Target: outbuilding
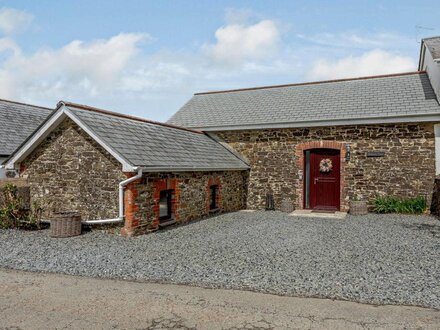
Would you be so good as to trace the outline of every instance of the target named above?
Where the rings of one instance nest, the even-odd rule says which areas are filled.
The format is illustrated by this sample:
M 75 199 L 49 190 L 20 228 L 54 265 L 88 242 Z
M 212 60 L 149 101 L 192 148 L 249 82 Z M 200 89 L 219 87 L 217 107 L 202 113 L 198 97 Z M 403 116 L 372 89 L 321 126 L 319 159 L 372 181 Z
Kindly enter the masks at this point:
M 183 222 L 204 217 L 215 212 L 236 211 L 245 208 L 248 170 L 248 164 L 231 149 L 202 132 L 147 120 L 77 104 L 60 102 L 56 110 L 15 152 L 5 164 L 9 175 L 26 179 L 30 187 L 31 203 L 37 203 L 44 209 L 44 218 L 49 219 L 58 211 L 78 211 L 86 223 L 123 223 L 122 233 L 128 236 L 155 230 L 162 226 Z

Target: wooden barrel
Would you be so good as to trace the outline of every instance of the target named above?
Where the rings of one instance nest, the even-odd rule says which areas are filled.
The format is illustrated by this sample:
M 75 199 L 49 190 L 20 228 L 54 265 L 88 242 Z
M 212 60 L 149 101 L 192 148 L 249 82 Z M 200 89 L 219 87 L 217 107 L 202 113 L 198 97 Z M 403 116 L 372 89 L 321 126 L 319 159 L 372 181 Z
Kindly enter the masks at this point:
M 81 222 L 81 215 L 77 212 L 58 212 L 60 213 L 55 213 L 50 222 L 50 236 L 58 238 L 67 237 L 77 236 L 81 234 L 82 225 Z

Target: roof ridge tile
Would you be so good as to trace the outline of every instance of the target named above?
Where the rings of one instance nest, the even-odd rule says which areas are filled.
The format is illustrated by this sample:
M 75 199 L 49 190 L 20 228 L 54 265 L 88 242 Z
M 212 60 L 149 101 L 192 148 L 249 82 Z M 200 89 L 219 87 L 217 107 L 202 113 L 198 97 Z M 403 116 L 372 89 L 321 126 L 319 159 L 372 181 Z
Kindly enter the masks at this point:
M 186 131 L 199 134 L 204 134 L 201 131 L 169 124 L 155 121 L 135 116 L 125 114 L 107 110 L 102 109 L 86 105 L 71 102 L 63 101 L 59 101 L 57 107 L 58 109 L 62 105 L 79 109 L 103 114 L 120 118 L 132 120 L 151 124 L 165 127 L 175 129 Z
M 300 86 L 317 85 L 321 84 L 332 83 L 361 80 L 376 79 L 392 77 L 401 76 L 411 75 L 422 74 L 426 73 L 426 71 L 411 71 L 413 72 L 408 72 L 378 75 L 357 77 L 327 80 L 307 82 L 300 83 L 286 84 L 275 85 L 261 86 L 246 88 L 242 88 L 226 90 L 211 91 L 205 92 L 194 93 L 194 95 L 198 95 L 217 94 L 235 92 L 248 91 L 266 89 L 280 88 Z
M 44 109 L 48 110 L 55 111 L 55 108 L 51 108 L 42 106 L 35 105 L 27 103 L 26 103 L 15 101 L 4 99 L 0 99 L 0 102 L 5 102 L 20 105 L 28 106 L 30 107 Z

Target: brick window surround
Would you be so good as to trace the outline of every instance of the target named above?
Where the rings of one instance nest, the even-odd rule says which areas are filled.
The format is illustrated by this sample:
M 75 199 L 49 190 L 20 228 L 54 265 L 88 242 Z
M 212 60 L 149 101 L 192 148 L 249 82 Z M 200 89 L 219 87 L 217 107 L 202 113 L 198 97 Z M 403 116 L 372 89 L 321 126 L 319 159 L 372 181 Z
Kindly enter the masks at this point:
M 154 180 L 154 191 L 153 196 L 154 202 L 153 211 L 155 218 L 153 225 L 157 227 L 160 223 L 160 192 L 166 190 L 172 190 L 173 192 L 171 198 L 171 214 L 172 220 L 179 221 L 179 211 L 178 213 L 179 205 L 179 198 L 180 192 L 178 183 L 178 179 L 163 179 L 161 180 Z
M 154 186 L 153 199 L 154 203 L 153 210 L 154 220 L 152 226 L 157 228 L 160 223 L 160 192 L 163 190 L 173 190 L 171 202 L 171 207 L 172 219 L 178 221 L 179 219 L 179 198 L 180 192 L 178 179 L 160 179 L 154 181 L 153 186 Z M 132 236 L 140 223 L 139 219 L 136 217 L 139 210 L 139 207 L 136 202 L 139 193 L 136 187 L 142 179 L 130 183 L 126 186 L 124 195 L 125 219 L 124 227 L 120 233 L 124 236 Z M 133 173 L 125 173 L 128 178 L 134 175 Z
M 317 149 L 331 149 L 340 151 L 340 211 L 348 211 L 347 191 L 345 183 L 346 159 L 346 142 L 328 141 L 310 141 L 302 143 L 296 145 L 295 150 L 296 167 L 303 174 L 297 176 L 296 182 L 296 194 L 295 209 L 304 209 L 304 178 L 305 174 L 304 169 L 304 155 L 306 150 Z
M 217 186 L 217 190 L 216 199 L 217 210 L 222 208 L 221 201 L 222 189 L 221 182 L 220 178 L 216 177 L 214 178 L 209 178 L 208 181 L 206 189 L 206 197 L 207 195 L 206 202 L 206 213 L 208 213 L 213 210 L 210 210 L 211 198 L 211 186 L 215 185 Z

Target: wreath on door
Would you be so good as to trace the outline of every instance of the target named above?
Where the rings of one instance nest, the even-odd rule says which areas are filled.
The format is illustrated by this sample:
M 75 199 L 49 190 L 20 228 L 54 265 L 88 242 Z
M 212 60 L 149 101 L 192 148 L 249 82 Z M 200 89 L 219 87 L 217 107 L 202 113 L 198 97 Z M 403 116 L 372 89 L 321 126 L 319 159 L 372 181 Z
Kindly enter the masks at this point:
M 333 165 L 331 159 L 325 158 L 327 159 L 322 159 L 319 164 L 319 168 L 320 172 L 324 173 L 328 173 L 332 171 Z

